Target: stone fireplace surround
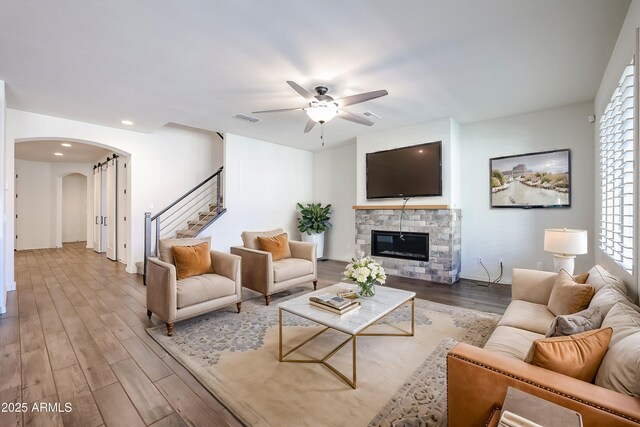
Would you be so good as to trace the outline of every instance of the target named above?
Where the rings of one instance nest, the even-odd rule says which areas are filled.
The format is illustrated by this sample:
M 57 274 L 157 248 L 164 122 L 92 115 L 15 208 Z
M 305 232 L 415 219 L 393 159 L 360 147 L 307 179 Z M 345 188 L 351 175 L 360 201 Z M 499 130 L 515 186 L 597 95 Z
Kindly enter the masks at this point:
M 401 231 L 429 233 L 429 262 L 374 256 L 375 260 L 381 263 L 387 274 L 414 278 L 447 284 L 451 284 L 459 280 L 461 257 L 461 211 L 457 209 L 424 209 L 407 206 L 404 211 Z M 366 255 L 371 255 L 371 230 L 390 231 L 400 231 L 400 215 L 402 210 L 391 206 L 387 209 L 366 209 L 366 206 L 356 206 L 355 216 L 356 224 L 356 251 L 362 252 Z

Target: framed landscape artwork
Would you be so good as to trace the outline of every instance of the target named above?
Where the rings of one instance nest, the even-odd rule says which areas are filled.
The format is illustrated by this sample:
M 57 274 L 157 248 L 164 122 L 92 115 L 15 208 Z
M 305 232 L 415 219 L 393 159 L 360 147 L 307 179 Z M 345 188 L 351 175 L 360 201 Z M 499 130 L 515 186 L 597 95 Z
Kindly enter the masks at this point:
M 570 153 L 569 149 L 558 150 L 499 157 L 490 159 L 490 184 L 491 208 L 538 208 L 571 207 L 571 182 Z

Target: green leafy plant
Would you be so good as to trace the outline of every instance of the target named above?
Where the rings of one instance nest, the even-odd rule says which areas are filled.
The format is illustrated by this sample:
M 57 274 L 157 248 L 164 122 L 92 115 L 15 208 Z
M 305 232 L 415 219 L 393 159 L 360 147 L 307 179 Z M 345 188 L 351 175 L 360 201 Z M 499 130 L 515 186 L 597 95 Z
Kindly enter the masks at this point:
M 296 206 L 300 214 L 298 221 L 298 228 L 301 233 L 307 232 L 307 234 L 320 233 L 324 232 L 326 229 L 331 227 L 330 218 L 330 211 L 332 206 L 330 203 L 324 207 L 319 203 L 310 203 L 304 206 L 298 202 Z

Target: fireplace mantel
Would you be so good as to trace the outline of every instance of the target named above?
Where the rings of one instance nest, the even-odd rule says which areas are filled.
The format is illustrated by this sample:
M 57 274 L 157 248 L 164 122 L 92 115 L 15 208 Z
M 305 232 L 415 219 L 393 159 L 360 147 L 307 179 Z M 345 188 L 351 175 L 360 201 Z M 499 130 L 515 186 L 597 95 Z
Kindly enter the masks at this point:
M 355 210 L 385 210 L 403 209 L 403 206 L 404 205 L 356 205 L 351 207 Z M 449 205 L 406 205 L 404 208 L 406 210 L 416 209 L 423 210 L 436 210 L 449 209 Z

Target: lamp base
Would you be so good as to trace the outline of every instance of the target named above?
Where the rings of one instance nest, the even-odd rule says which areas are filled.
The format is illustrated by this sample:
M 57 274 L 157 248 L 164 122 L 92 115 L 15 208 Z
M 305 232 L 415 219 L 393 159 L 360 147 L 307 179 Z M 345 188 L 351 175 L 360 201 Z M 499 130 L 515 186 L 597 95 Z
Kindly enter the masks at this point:
M 558 273 L 560 270 L 564 269 L 569 275 L 573 275 L 575 263 L 575 255 L 570 255 L 554 254 L 554 272 Z

